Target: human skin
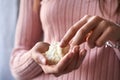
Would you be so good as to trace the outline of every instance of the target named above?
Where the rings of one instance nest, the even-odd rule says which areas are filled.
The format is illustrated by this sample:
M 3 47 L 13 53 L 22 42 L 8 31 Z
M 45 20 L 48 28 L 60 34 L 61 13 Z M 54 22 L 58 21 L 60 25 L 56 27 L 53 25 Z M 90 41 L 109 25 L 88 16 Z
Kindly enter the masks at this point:
M 58 64 L 54 65 L 50 65 L 46 64 L 47 62 L 46 63 L 46 59 L 42 54 L 42 53 L 47 51 L 50 44 L 43 42 L 38 42 L 41 40 L 37 38 L 39 37 L 37 36 L 42 36 L 42 32 L 40 28 L 39 28 L 41 24 L 40 21 L 40 17 L 39 19 L 40 15 L 39 16 L 40 12 L 40 0 L 31 0 L 29 1 L 25 0 L 21 0 L 20 9 L 20 14 L 17 26 L 24 26 L 24 27 L 28 26 L 32 27 L 33 25 L 29 23 L 35 23 L 34 25 L 34 27 L 35 25 L 34 30 L 35 28 L 37 33 L 34 33 L 34 36 L 35 44 L 31 41 L 32 46 L 27 45 L 27 49 L 28 47 L 29 49 L 30 50 L 26 49 L 24 53 L 27 55 L 22 56 L 22 61 L 24 62 L 25 59 L 29 58 L 33 60 L 38 64 L 39 64 L 39 73 L 43 72 L 47 74 L 52 74 L 56 76 L 61 76 L 59 75 L 65 74 L 74 70 L 78 68 L 81 64 L 86 54 L 86 50 L 81 50 L 80 51 L 79 46 L 74 46 L 74 48 L 69 50 L 69 51 L 61 60 Z M 21 28 L 17 27 L 16 31 L 17 29 L 16 35 L 20 35 L 18 34 L 21 32 L 19 32 Z M 34 77 L 32 76 L 26 77 L 25 75 L 24 79 L 26 80 L 26 78 L 32 78 Z M 18 41 L 21 39 L 17 37 L 19 36 L 16 36 L 16 42 L 18 39 Z M 23 24 L 22 23 L 22 19 L 24 19 L 25 20 Z M 24 11 L 28 12 L 30 14 L 26 14 Z M 24 77 L 18 77 L 22 79 Z M 30 5 L 25 5 L 26 3 Z M 34 75 L 35 78 L 37 76 L 35 75 Z M 29 34 L 29 30 L 27 33 Z M 68 64 L 65 63 L 67 62 Z M 68 66 L 71 65 L 73 66 Z M 32 20 L 31 18 L 32 16 Z M 27 42 L 25 43 L 27 44 Z M 14 43 L 16 44 L 18 43 Z
M 49 44 L 44 42 L 39 42 L 29 51 L 32 55 L 32 57 L 36 62 L 37 63 L 39 64 L 44 72 L 44 73 L 48 74 L 52 74 L 56 76 L 59 76 L 65 74 L 74 70 L 78 68 L 79 68 L 79 67 L 81 64 L 86 54 L 86 50 L 81 50 L 80 51 L 79 46 L 75 46 L 71 49 L 70 49 L 68 53 L 66 53 L 66 54 L 57 64 L 53 65 L 51 65 L 47 64 L 47 60 L 43 55 L 42 53 L 46 52 L 48 50 L 49 46 Z
M 36 4 L 40 2 L 35 2 L 40 0 L 21 0 L 21 6 L 20 14 L 17 26 L 16 36 L 14 52 L 12 53 L 11 60 L 11 69 L 14 74 L 14 77 L 17 79 L 21 79 L 28 80 L 38 77 L 36 76 L 40 76 L 37 78 L 43 80 L 43 78 L 46 80 L 49 78 L 46 76 L 48 76 L 52 79 L 56 79 L 50 75 L 46 75 L 45 76 L 44 72 L 56 75 L 58 76 L 64 74 L 64 72 L 63 71 L 59 71 L 59 68 L 55 65 L 54 67 L 45 65 L 46 63 L 46 61 L 41 53 L 42 49 L 42 47 L 45 47 L 47 48 L 49 44 L 47 42 L 47 44 L 43 42 L 42 43 L 40 42 L 42 37 L 42 27 L 43 29 L 46 25 L 45 26 L 41 26 L 40 22 L 40 4 Z M 119 75 L 119 61 L 117 58 L 118 56 L 120 60 L 120 55 L 116 55 L 120 53 L 118 49 L 114 51 L 116 51 L 114 54 L 113 48 L 112 48 L 109 47 L 104 49 L 104 46 L 97 49 L 98 50 L 93 49 L 93 51 L 87 47 L 86 43 L 82 45 L 80 45 L 80 48 L 84 48 L 88 50 L 85 60 L 84 60 L 82 65 L 77 70 L 73 70 L 76 68 L 74 68 L 69 71 L 73 71 L 71 75 L 67 74 L 65 76 L 61 76 L 60 80 L 65 77 L 69 79 L 73 79 L 72 80 L 75 78 L 82 79 L 87 79 L 87 78 L 91 80 L 95 79 L 95 80 L 99 79 L 106 80 L 107 78 L 108 77 L 112 79 L 111 77 L 112 77 L 116 78 L 113 80 L 117 80 L 117 79 Z M 65 26 L 66 25 L 64 21 L 67 21 L 63 19 L 60 20 L 61 21 L 63 21 L 65 25 L 61 26 L 66 28 L 65 30 L 62 29 L 58 30 L 63 34 L 59 34 L 61 35 L 61 37 L 56 34 L 57 32 L 57 27 L 61 27 L 59 26 L 52 26 L 56 29 L 54 29 L 55 34 L 57 37 L 56 39 L 55 36 L 49 37 L 53 34 L 43 36 L 47 38 L 45 41 L 50 43 L 55 38 L 55 40 L 61 40 L 62 36 L 63 38 L 64 34 L 63 32 L 67 32 L 65 31 L 68 30 Z M 72 21 L 72 17 L 70 23 L 68 19 L 67 24 L 71 24 L 71 25 L 68 26 L 68 28 L 72 27 L 72 22 L 74 25 L 75 25 Z M 86 37 L 90 35 L 92 31 L 91 32 L 90 30 L 89 35 L 83 36 L 87 39 L 83 39 L 83 42 L 90 37 Z M 51 24 L 49 21 L 50 25 L 43 30 L 46 32 L 45 30 L 48 29 L 52 32 L 53 31 L 48 28 Z M 81 13 L 79 19 L 77 18 L 76 18 L 79 23 L 78 19 L 79 21 L 83 15 Z M 87 10 L 83 8 L 82 10 L 85 10 L 85 13 L 88 14 L 90 12 L 86 13 Z M 53 19 L 54 19 L 53 17 L 50 18 L 48 15 L 48 19 Z M 42 19 L 41 17 L 41 20 L 44 19 L 45 15 L 44 14 Z M 65 18 L 66 20 L 67 15 L 63 15 Z M 93 12 L 99 11 L 98 8 L 96 8 L 96 11 Z M 44 7 L 42 8 L 43 10 L 43 15 L 44 13 Z M 99 15 L 99 13 L 100 12 L 96 13 L 97 14 L 95 15 Z M 57 19 L 56 18 L 55 21 L 60 21 Z M 71 15 L 67 16 L 69 17 L 73 16 Z M 57 39 L 59 36 L 61 38 L 59 39 Z M 72 38 L 70 43 L 71 45 L 72 40 Z M 93 77 L 92 76 L 94 77 L 90 79 L 89 77 Z M 52 16 L 56 16 L 52 14 L 51 16 Z M 83 61 L 81 60 L 77 59 L 79 60 L 77 61 Z M 90 73 L 95 73 L 95 75 L 93 74 Z M 54 3 L 54 1 L 50 3 Z M 85 1 L 83 0 L 83 2 L 87 2 Z M 68 12 L 65 14 L 68 14 L 69 10 Z M 70 13 L 74 13 L 72 12 L 70 11 Z M 69 68 L 65 67 L 68 69 L 71 69 Z M 49 70 L 51 71 L 48 72 L 48 69 Z M 92 5 L 94 4 L 89 3 Z M 73 15 L 76 17 L 78 16 Z M 63 61 L 62 59 L 60 62 Z M 106 73 L 106 76 L 102 76 L 105 75 Z M 101 74 L 101 77 L 97 77 L 100 76 Z M 56 3 L 57 0 L 55 0 Z M 78 2 L 80 1 L 78 0 L 77 0 Z M 67 7 L 64 8 L 67 9 Z M 54 7 L 53 10 L 55 10 Z M 39 45 L 38 46 L 38 47 L 35 46 Z M 104 50 L 104 51 L 101 50 L 105 49 Z M 67 61 L 69 59 L 68 57 Z M 57 79 L 59 79 L 59 78 L 55 78 Z M 61 0 L 64 1 L 66 0 Z M 72 1 L 74 0 L 69 0 Z M 92 9 L 87 9 L 90 10 Z M 78 10 L 78 12 L 77 15 L 79 12 Z M 113 19 L 115 18 L 110 18 Z M 49 39 L 51 38 L 52 40 Z M 108 52 L 111 51 L 113 52 Z M 70 55 L 72 54 L 67 54 Z M 109 65 L 108 63 L 109 60 Z M 74 64 L 69 64 L 72 65 Z M 112 72 L 110 71 L 113 70 Z M 115 76 L 110 76 L 113 75 Z M 53 21 L 54 24 L 54 20 Z M 31 55 L 32 53 L 32 57 Z M 111 57 L 112 55 L 112 59 Z M 94 66 L 93 64 L 94 62 Z M 105 62 L 105 66 L 104 64 Z M 114 66 L 115 64 L 115 68 Z M 115 70 L 115 74 L 114 72 Z M 84 74 L 85 72 L 85 76 Z
M 47 51 L 49 47 L 50 44 L 43 42 L 37 42 L 35 46 L 29 51 L 27 52 L 29 53 L 33 56 L 32 57 L 36 63 L 38 63 L 44 72 L 44 73 L 48 74 L 52 74 L 56 76 L 61 76 L 59 75 L 65 74 L 74 70 L 78 68 L 79 68 L 79 67 L 81 64 L 86 54 L 86 50 L 84 49 L 80 50 L 82 49 L 79 49 L 79 46 L 71 46 L 71 47 L 68 53 L 55 65 L 48 65 L 46 61 L 48 60 L 41 54 Z M 35 13 L 36 12 L 38 13 L 39 11 L 39 9 L 40 5 L 38 4 L 36 4 L 40 2 L 40 0 L 35 0 L 33 7 Z M 69 66 L 70 65 L 72 66 Z
M 67 32 L 61 41 L 61 47 L 64 47 L 69 43 L 74 46 L 75 45 L 79 45 L 84 42 L 87 42 L 90 48 L 94 48 L 95 46 L 99 47 L 103 46 L 106 42 L 107 41 L 112 41 L 114 43 L 120 40 L 120 25 L 114 23 L 110 21 L 104 19 L 98 16 L 93 16 L 87 15 L 85 16 L 80 20 L 73 25 Z
M 104 19 L 98 16 L 93 16 L 87 15 L 73 25 L 67 32 L 61 41 L 61 47 L 64 47 L 70 44 L 72 48 L 72 50 L 68 50 L 70 51 L 63 57 L 64 58 L 57 63 L 59 64 L 53 65 L 47 65 L 46 62 L 47 64 L 45 57 L 40 53 L 42 53 L 48 50 L 49 44 L 47 43 L 42 42 L 38 42 L 31 50 L 32 55 L 34 60 L 39 64 L 44 72 L 44 73 L 49 74 L 54 74 L 55 76 L 59 76 L 66 73 L 70 72 L 78 68 L 82 62 L 85 56 L 86 51 L 84 50 L 79 50 L 79 45 L 84 42 L 87 42 L 90 48 L 94 48 L 96 46 L 100 47 L 104 45 L 106 41 L 111 40 L 109 41 L 115 42 L 119 40 L 120 38 L 120 36 L 117 34 L 120 34 L 120 26 L 110 21 Z M 69 64 L 66 64 L 67 63 Z M 72 66 L 69 66 L 70 65 Z

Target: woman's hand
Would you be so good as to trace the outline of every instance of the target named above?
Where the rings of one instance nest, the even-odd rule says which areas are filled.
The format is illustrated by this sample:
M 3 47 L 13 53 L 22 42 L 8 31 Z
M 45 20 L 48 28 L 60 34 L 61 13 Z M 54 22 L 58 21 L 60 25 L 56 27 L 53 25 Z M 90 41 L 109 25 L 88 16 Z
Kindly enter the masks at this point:
M 120 26 L 114 23 L 104 19 L 98 16 L 91 16 L 87 15 L 85 16 L 71 27 L 65 35 L 61 41 L 61 47 L 65 47 L 69 42 L 72 45 L 79 45 L 84 42 L 86 41 L 88 44 L 90 48 L 94 48 L 96 46 L 100 47 L 104 45 L 107 42 L 105 41 L 109 41 L 109 40 L 113 42 L 115 42 L 119 40 L 120 38 Z
M 74 70 L 79 68 L 86 54 L 86 50 L 79 50 L 79 48 L 80 47 L 76 46 L 72 48 L 74 49 L 72 50 L 71 50 L 67 53 L 66 54 L 58 63 L 54 65 L 40 64 L 40 65 L 42 68 L 44 72 L 44 73 L 48 74 L 52 74 L 56 76 L 59 76 L 70 72 Z
M 61 76 L 59 75 L 65 74 L 74 70 L 78 68 L 79 68 L 79 67 L 81 64 L 86 54 L 86 50 L 81 50 L 80 51 L 79 46 L 74 46 L 71 51 L 70 49 L 68 53 L 66 53 L 66 54 L 57 64 L 53 65 L 48 65 L 47 63 L 47 59 L 46 61 L 45 57 L 41 54 L 48 50 L 49 46 L 49 44 L 47 43 L 38 42 L 33 48 L 32 50 L 31 48 L 32 52 L 32 56 L 35 61 L 39 64 L 44 72 L 44 73 L 48 74 L 52 74 L 56 76 Z
M 35 61 L 36 63 L 41 64 L 46 64 L 47 62 L 45 61 L 47 61 L 43 54 L 44 53 L 49 49 L 50 44 L 43 42 L 37 42 L 39 43 L 35 43 L 37 44 L 30 50 L 32 55 L 32 57 Z

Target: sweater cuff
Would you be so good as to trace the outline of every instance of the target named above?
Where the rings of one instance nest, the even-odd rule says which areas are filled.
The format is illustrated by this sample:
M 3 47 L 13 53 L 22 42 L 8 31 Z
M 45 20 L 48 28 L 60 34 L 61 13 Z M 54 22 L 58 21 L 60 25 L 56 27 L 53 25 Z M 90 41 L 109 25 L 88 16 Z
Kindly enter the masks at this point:
M 20 80 L 18 79 L 23 80 L 29 80 L 33 78 L 34 78 L 42 73 L 42 70 L 40 66 L 31 58 L 31 54 L 26 50 L 14 50 L 13 54 L 11 56 L 11 64 L 10 62 L 11 71 L 15 79 Z

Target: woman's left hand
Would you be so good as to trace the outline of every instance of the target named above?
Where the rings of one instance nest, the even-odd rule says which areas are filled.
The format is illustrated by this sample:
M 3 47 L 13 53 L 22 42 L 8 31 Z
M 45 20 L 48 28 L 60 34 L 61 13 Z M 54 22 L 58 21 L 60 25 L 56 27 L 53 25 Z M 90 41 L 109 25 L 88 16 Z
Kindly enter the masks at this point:
M 79 45 L 84 42 L 86 41 L 88 44 L 90 48 L 94 48 L 96 46 L 100 47 L 106 43 L 106 41 L 110 41 L 109 40 L 113 42 L 115 42 L 119 40 L 120 38 L 120 25 L 118 25 L 110 21 L 104 19 L 98 16 L 91 16 L 87 15 L 85 16 L 71 27 L 67 32 L 61 41 L 61 47 L 65 47 L 69 42 L 72 45 Z

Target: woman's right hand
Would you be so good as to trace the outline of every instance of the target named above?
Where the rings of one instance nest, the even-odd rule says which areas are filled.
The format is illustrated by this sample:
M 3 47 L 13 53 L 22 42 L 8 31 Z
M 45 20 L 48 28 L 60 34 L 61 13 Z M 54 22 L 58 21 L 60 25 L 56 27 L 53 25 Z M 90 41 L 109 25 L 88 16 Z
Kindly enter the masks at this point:
M 50 44 L 43 42 L 39 42 L 35 44 L 35 45 L 31 50 L 32 57 L 36 63 L 41 64 L 46 64 L 46 60 L 47 61 L 43 54 L 44 53 L 49 49 Z
M 46 58 L 41 54 L 45 52 L 49 49 L 49 44 L 47 43 L 42 42 L 38 42 L 31 50 L 32 50 L 32 56 L 35 61 L 40 65 L 45 74 L 54 74 L 52 75 L 58 76 L 68 73 L 76 69 L 78 69 L 83 61 L 84 58 L 86 54 L 86 50 L 81 50 L 80 51 L 79 46 L 75 46 L 71 49 L 69 51 L 57 64 L 53 65 L 51 65 L 47 64 L 47 62 Z

